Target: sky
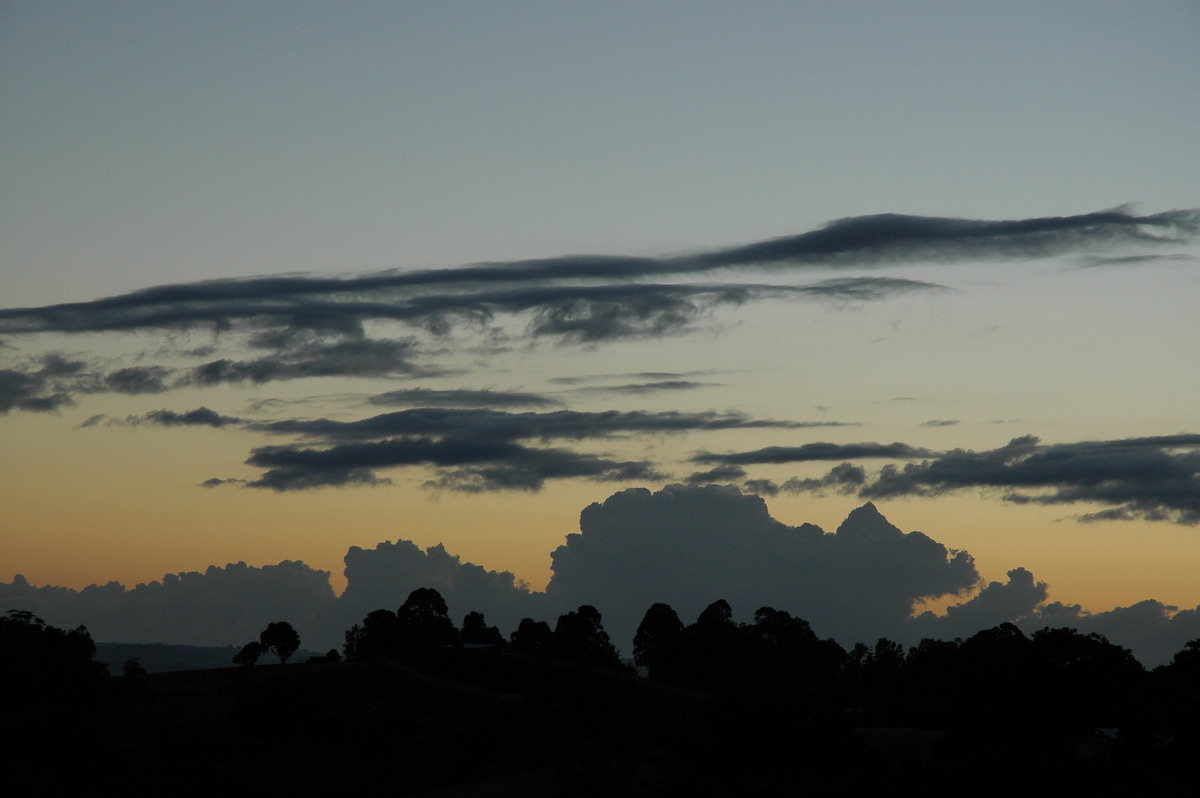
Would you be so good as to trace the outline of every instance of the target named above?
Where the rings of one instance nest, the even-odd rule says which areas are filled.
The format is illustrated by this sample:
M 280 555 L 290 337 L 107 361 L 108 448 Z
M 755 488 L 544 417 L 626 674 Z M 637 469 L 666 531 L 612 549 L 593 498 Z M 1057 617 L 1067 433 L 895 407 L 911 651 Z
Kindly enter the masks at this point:
M 1019 585 L 1077 613 L 1106 613 L 1153 598 L 1166 615 L 1200 606 L 1200 423 L 1196 416 L 1200 280 L 1200 5 L 1165 2 L 845 3 L 3 3 L 0 14 L 0 583 L 70 587 L 141 584 L 238 562 L 256 570 L 288 561 L 326 572 L 334 594 L 346 590 L 350 548 L 410 540 L 544 591 L 594 535 L 579 526 L 594 505 L 636 527 L 625 502 L 716 501 L 702 486 L 718 483 L 766 501 L 731 513 L 730 536 L 741 522 L 833 531 L 868 501 L 895 527 L 937 542 L 954 577 L 904 593 L 917 612 L 967 601 L 987 584 Z

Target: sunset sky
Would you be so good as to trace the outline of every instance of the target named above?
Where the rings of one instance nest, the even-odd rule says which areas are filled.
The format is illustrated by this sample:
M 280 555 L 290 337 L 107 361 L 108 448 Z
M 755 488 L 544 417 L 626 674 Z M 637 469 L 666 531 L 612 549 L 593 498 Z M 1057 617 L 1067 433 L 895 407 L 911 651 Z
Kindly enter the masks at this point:
M 776 519 L 834 530 L 852 509 L 871 500 L 893 524 L 972 555 L 985 581 L 1022 566 L 1050 585 L 1050 598 L 1099 611 L 1152 598 L 1187 609 L 1200 605 L 1200 3 L 1039 2 L 645 3 L 3 3 L 0 21 L 0 582 L 22 573 L 34 585 L 136 584 L 215 564 L 299 561 L 331 572 L 338 591 L 346 549 L 405 538 L 545 587 L 554 549 L 579 528 L 580 510 L 625 488 L 718 482 L 763 496 Z

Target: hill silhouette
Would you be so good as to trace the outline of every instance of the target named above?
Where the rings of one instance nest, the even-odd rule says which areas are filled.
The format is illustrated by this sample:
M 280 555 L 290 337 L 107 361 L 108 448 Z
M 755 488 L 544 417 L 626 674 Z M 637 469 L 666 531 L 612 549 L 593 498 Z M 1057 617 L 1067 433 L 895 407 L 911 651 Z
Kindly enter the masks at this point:
M 591 795 L 860 794 L 884 789 L 902 795 L 957 795 L 981 773 L 1002 772 L 1034 794 L 1184 795 L 1200 745 L 1200 640 L 1191 642 L 1169 665 L 1147 673 L 1126 650 L 1098 636 L 1057 628 L 1026 635 L 1011 624 L 982 630 L 962 641 L 927 641 L 908 649 L 886 639 L 848 650 L 816 636 L 805 620 L 763 607 L 750 625 L 735 622 L 728 602 L 717 600 L 685 627 L 667 604 L 648 608 L 639 637 L 639 656 L 649 668 L 648 678 L 614 662 L 593 663 L 587 649 L 552 645 L 529 654 L 514 643 L 462 644 L 410 638 L 397 649 L 354 658 L 150 674 L 135 666 L 108 677 L 92 666 L 86 629 L 60 633 L 19 614 L 2 628 L 35 641 L 6 648 L 5 700 L 20 710 L 7 718 L 0 742 L 11 763 L 9 783 L 28 790 L 95 788 L 92 779 L 185 795 L 242 792 L 388 791 L 400 795 Z M 603 631 L 593 608 L 564 615 L 588 619 L 589 634 Z M 64 662 L 36 677 L 26 663 Z M 412 599 L 436 610 L 436 590 Z M 551 636 L 577 634 L 561 617 Z

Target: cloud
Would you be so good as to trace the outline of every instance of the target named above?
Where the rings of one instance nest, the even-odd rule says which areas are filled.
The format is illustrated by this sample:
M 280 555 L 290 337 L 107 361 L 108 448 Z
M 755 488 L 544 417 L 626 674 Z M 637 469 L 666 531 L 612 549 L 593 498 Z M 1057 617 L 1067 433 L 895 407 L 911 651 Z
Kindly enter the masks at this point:
M 52 412 L 65 405 L 73 404 L 73 400 L 67 393 L 55 391 L 44 375 L 9 369 L 0 369 L 0 413 L 7 413 L 13 409 L 37 412 Z
M 498 312 L 539 311 L 533 329 L 580 340 L 645 334 L 690 321 L 704 304 L 744 302 L 753 295 L 798 289 L 785 287 L 730 285 L 652 285 L 634 281 L 762 265 L 801 267 L 867 265 L 972 259 L 1035 258 L 1120 244 L 1153 245 L 1193 240 L 1200 232 L 1200 210 L 1179 210 L 1144 216 L 1120 209 L 1072 216 L 993 221 L 886 214 L 845 218 L 802 234 L 713 251 L 658 258 L 583 255 L 417 271 L 390 271 L 340 278 L 289 275 L 162 286 L 93 301 L 0 310 L 0 334 L 150 329 L 181 329 L 199 325 L 220 329 L 243 323 L 283 325 L 288 328 L 360 334 L 362 319 L 423 320 L 426 324 L 448 314 L 480 319 Z M 853 278 L 816 284 L 797 290 L 843 297 L 870 298 L 919 287 L 916 282 Z M 582 281 L 588 285 L 564 285 L 563 281 Z
M 206 480 L 199 484 L 201 487 L 212 488 L 227 484 L 243 484 L 247 481 L 235 478 L 224 479 L 215 477 Z
M 1161 255 L 1156 254 L 1141 254 L 1143 255 L 1107 256 L 1092 255 L 1079 258 L 1080 265 L 1085 268 L 1092 268 L 1110 266 L 1135 266 L 1163 262 L 1191 261 L 1196 259 L 1192 256 L 1180 254 Z
M 780 486 L 778 490 L 791 493 L 811 492 L 822 493 L 831 490 L 844 494 L 850 494 L 865 484 L 867 480 L 865 469 L 847 462 L 834 467 L 821 478 L 802 478 L 794 477 L 789 479 Z
M 470 492 L 501 490 L 540 490 L 547 480 L 575 478 L 604 481 L 627 481 L 663 478 L 659 470 L 649 461 L 624 459 L 557 448 L 531 446 L 521 441 L 605 439 L 648 434 L 675 434 L 700 431 L 808 426 L 801 422 L 755 419 L 739 414 L 628 411 L 581 412 L 564 410 L 541 413 L 469 408 L 413 408 L 351 422 L 322 419 L 252 423 L 251 428 L 277 434 L 297 435 L 334 443 L 324 448 L 299 445 L 276 445 L 254 449 L 246 463 L 267 470 L 260 479 L 250 482 L 249 486 L 284 491 L 333 486 L 381 484 L 375 473 L 376 469 L 426 465 L 440 470 L 437 477 L 424 483 L 429 488 Z
M 689 485 L 705 485 L 715 483 L 741 482 L 746 476 L 745 470 L 739 466 L 733 465 L 720 465 L 711 469 L 691 474 L 686 481 Z
M 20 363 L 16 369 L 0 369 L 0 413 L 5 414 L 14 409 L 36 412 L 54 412 L 60 408 L 74 403 L 71 394 L 83 387 L 85 362 L 69 359 L 58 353 L 51 353 Z
M 441 371 L 417 365 L 412 361 L 417 346 L 413 340 L 355 340 L 331 342 L 310 341 L 298 346 L 289 345 L 266 357 L 242 361 L 219 359 L 194 367 L 179 384 L 207 386 L 229 383 L 249 382 L 259 384 L 277 380 L 338 376 L 372 377 L 389 376 L 434 376 Z
M 180 369 L 162 362 L 109 371 L 93 363 L 85 373 L 56 372 L 44 365 L 0 369 L 0 410 L 50 411 L 71 403 L 75 394 L 106 392 L 133 394 L 162 393 L 172 388 L 336 376 L 375 377 L 423 377 L 447 374 L 418 343 L 417 335 L 448 336 L 460 328 L 483 337 L 492 349 L 515 330 L 491 323 L 498 318 L 523 319 L 525 337 L 592 346 L 609 342 L 684 334 L 696 329 L 718 307 L 770 300 L 804 298 L 840 302 L 878 301 L 905 293 L 947 290 L 941 285 L 897 277 L 849 275 L 794 286 L 739 281 L 737 271 L 752 268 L 796 269 L 889 266 L 915 262 L 1040 258 L 1063 253 L 1088 253 L 1102 246 L 1148 246 L 1192 240 L 1200 234 L 1200 210 L 1177 210 L 1148 216 L 1121 209 L 1075 216 L 996 221 L 885 214 L 845 218 L 801 234 L 733 247 L 657 258 L 587 255 L 468 265 L 447 269 L 381 272 L 343 277 L 284 275 L 153 287 L 102 299 L 37 307 L 0 309 L 0 335 L 14 338 L 33 335 L 149 331 L 171 335 L 200 329 L 221 336 L 238 333 L 244 345 L 264 353 L 250 358 L 231 353 Z M 412 337 L 377 338 L 367 334 L 377 322 L 396 322 L 415 329 Z M 721 278 L 716 282 L 689 282 L 702 273 Z
M 1013 258 L 1036 259 L 1099 246 L 1175 243 L 1191 240 L 1200 234 L 1200 209 L 1179 210 L 1143 217 L 1122 209 L 1071 216 L 994 221 L 887 214 L 853 217 L 834 221 L 815 231 L 696 256 L 696 262 L 711 268 L 766 263 L 826 265 L 875 264 L 899 262 Z
M 954 419 L 932 419 L 922 423 L 921 426 L 934 428 L 941 427 L 945 427 L 958 425 L 961 421 Z
M 942 290 L 936 284 L 890 278 L 856 277 L 804 286 L 709 284 L 522 285 L 471 293 L 395 296 L 392 288 L 375 300 L 340 296 L 351 285 L 379 283 L 371 278 L 325 279 L 292 277 L 232 282 L 221 292 L 216 284 L 166 287 L 93 302 L 43 308 L 0 310 L 0 334 L 87 333 L 148 330 L 167 333 L 204 327 L 220 334 L 238 330 L 248 336 L 243 345 L 268 353 L 252 358 L 219 357 L 181 370 L 163 365 L 126 367 L 104 375 L 101 366 L 63 360 L 59 365 L 76 365 L 77 371 L 56 371 L 47 366 L 0 370 L 0 413 L 12 410 L 46 411 L 71 403 L 73 394 L 107 392 L 130 394 L 162 393 L 172 388 L 324 377 L 432 377 L 449 373 L 431 362 L 416 337 L 372 338 L 365 334 L 367 322 L 397 321 L 415 325 L 436 336 L 447 336 L 463 322 L 479 331 L 495 316 L 529 314 L 526 335 L 591 346 L 617 340 L 677 335 L 690 331 L 718 305 L 739 305 L 752 300 L 810 296 L 824 299 L 875 300 L 900 292 Z M 317 285 L 339 297 L 314 299 L 306 294 Z M 279 292 L 271 297 L 253 295 L 254 288 Z M 212 346 L 190 354 L 215 351 Z
M 622 380 L 632 379 L 646 381 L 677 381 L 696 376 L 706 376 L 718 373 L 713 370 L 703 370 L 679 373 L 675 372 L 648 372 L 605 374 L 598 374 L 579 376 L 556 377 L 549 379 L 550 383 L 565 385 L 581 385 L 586 383 L 601 382 L 617 379 Z M 590 388 L 581 388 L 577 390 L 590 390 Z
M 170 374 L 170 370 L 161 366 L 140 366 L 123 368 L 108 374 L 103 379 L 104 387 L 111 392 L 134 395 L 162 393 L 168 390 L 168 386 L 165 381 Z
M 782 485 L 766 480 L 747 480 L 744 484 L 765 493 L 819 491 L 834 488 L 870 500 L 906 496 L 930 497 L 973 488 L 1000 491 L 1004 501 L 1025 504 L 1099 504 L 1103 509 L 1079 514 L 1079 521 L 1128 520 L 1168 521 L 1188 525 L 1200 524 L 1200 434 L 1177 435 L 1045 445 L 1035 436 L 1020 436 L 1001 448 L 979 452 L 960 449 L 938 453 L 904 444 L 845 444 L 815 443 L 792 447 L 774 446 L 752 451 L 717 454 L 705 451 L 690 458 L 694 462 L 739 466 L 825 460 L 923 457 L 919 462 L 883 466 L 874 476 L 846 461 L 819 478 L 792 478 Z
M 798 287 L 797 292 L 814 297 L 847 301 L 876 301 L 907 293 L 926 291 L 945 291 L 949 289 L 939 284 L 898 278 L 872 277 L 848 277 L 830 279 Z
M 1200 637 L 1200 607 L 1182 610 L 1153 599 L 1143 600 L 1132 605 L 1096 612 L 1084 611 L 1080 606 L 1046 601 L 1050 588 L 1022 567 L 1008 571 L 1008 582 L 991 582 L 967 601 L 948 607 L 944 617 L 925 612 L 915 617 L 904 636 L 910 643 L 921 637 L 944 639 L 968 636 L 980 630 L 1006 622 L 1013 622 L 1029 633 L 1045 628 L 1072 628 L 1084 634 L 1099 634 L 1122 646 L 1130 648 L 1141 663 L 1150 668 L 1165 664 L 1190 641 Z
M 334 638 L 336 599 L 329 582 L 330 572 L 313 569 L 301 562 L 287 561 L 255 568 L 242 562 L 221 567 L 209 566 L 205 571 L 168 574 L 161 579 L 129 589 L 117 582 L 90 586 L 80 591 L 59 587 L 34 587 L 18 575 L 11 584 L 0 583 L 0 608 L 24 607 L 52 624 L 72 628 L 83 623 L 97 641 L 160 642 L 205 646 L 240 645 L 256 638 L 266 624 L 284 617 L 295 626 L 305 647 Z
M 687 380 L 661 380 L 652 382 L 630 383 L 608 386 L 596 386 L 574 389 L 578 392 L 585 392 L 591 394 L 643 395 L 666 392 L 694 390 L 705 387 L 717 386 L 721 383 L 703 382 Z
M 695 617 L 709 603 L 723 597 L 745 618 L 765 604 L 807 619 L 820 635 L 834 635 L 845 644 L 893 633 L 905 624 L 915 600 L 969 590 L 979 579 L 970 555 L 952 552 L 919 532 L 905 534 L 887 522 L 870 503 L 854 511 L 833 535 L 809 523 L 794 528 L 771 518 L 762 499 L 730 487 L 671 485 L 656 493 L 645 489 L 627 489 L 582 511 L 579 530 L 552 554 L 553 574 L 546 595 L 555 607 L 589 602 L 599 608 L 614 640 L 629 641 L 644 611 L 655 602 L 669 603 L 683 618 Z
M 1184 648 L 1188 641 L 1200 638 L 1200 607 L 1182 610 L 1153 599 L 1147 599 L 1129 606 L 1098 612 L 1083 611 L 1079 605 L 1067 605 L 1057 602 L 1045 604 L 1018 622 L 1025 629 L 1039 629 L 1047 626 L 1075 628 L 1083 633 L 1098 633 L 1123 646 L 1131 648 L 1139 660 L 1149 667 L 1169 663 L 1173 655 Z
M 694 462 L 730 464 L 771 464 L 846 459 L 887 458 L 901 458 L 923 456 L 928 451 L 902 443 L 881 444 L 875 443 L 839 444 L 818 442 L 796 446 L 772 446 L 752 451 L 721 454 L 703 452 L 695 455 L 690 459 Z M 848 426 L 842 422 L 815 422 L 812 426 Z
M 509 391 L 457 389 L 453 390 L 437 390 L 416 388 L 391 391 L 370 397 L 367 402 L 374 405 L 470 408 L 541 407 L 557 406 L 563 404 L 552 398 L 532 393 Z
M 692 412 L 609 411 L 589 412 L 563 410 L 539 413 L 470 408 L 415 408 L 378 415 L 356 421 L 344 422 L 327 419 L 289 420 L 256 424 L 256 429 L 277 434 L 296 434 L 327 440 L 357 440 L 398 435 L 449 435 L 476 440 L 566 439 L 602 438 L 631 434 L 661 434 L 708 430 L 791 428 L 827 425 L 819 422 L 798 422 L 769 419 L 755 419 L 740 413 Z
M 984 586 L 967 601 L 949 606 L 942 617 L 925 611 L 913 619 L 908 634 L 908 638 L 925 637 L 940 639 L 966 638 L 977 632 L 1000 624 L 1030 617 L 1048 597 L 1048 585 L 1044 582 L 1036 581 L 1032 573 L 1026 569 L 1018 567 L 1008 572 L 1006 583 L 994 581 Z
M 824 476 L 817 478 L 792 477 L 781 484 L 771 479 L 745 479 L 742 483 L 745 489 L 752 493 L 770 496 L 775 496 L 782 492 L 791 493 L 813 492 L 822 495 L 832 491 L 844 495 L 853 494 L 867 482 L 867 476 L 864 468 L 845 462 L 831 469 Z M 710 473 L 718 475 L 724 480 L 735 481 L 738 474 L 745 476 L 745 471 L 739 466 L 726 465 L 717 467 L 708 472 L 700 472 L 689 477 L 689 483 L 699 483 L 703 474 Z
M 442 595 L 456 624 L 470 611 L 483 611 L 489 622 L 508 632 L 514 631 L 522 617 L 543 618 L 542 594 L 531 593 L 527 584 L 515 578 L 511 572 L 489 570 L 450 554 L 440 544 L 423 550 L 411 541 L 399 540 L 393 542 L 381 542 L 371 550 L 352 545 L 344 558 L 347 587 L 340 600 L 340 615 L 350 623 L 359 622 L 369 612 L 380 608 L 395 609 L 404 602 L 411 591 L 421 587 L 433 588 Z
M 134 417 L 137 422 L 145 421 L 159 424 L 165 426 L 205 426 L 219 428 L 242 423 L 241 419 L 234 417 L 221 415 L 207 407 L 202 407 L 183 413 L 167 410 L 152 411 L 139 417 Z
M 759 607 L 770 606 L 809 621 L 820 636 L 834 636 L 844 647 L 884 637 L 911 644 L 924 637 L 959 638 L 1008 621 L 1028 630 L 1067 627 L 1105 635 L 1151 666 L 1164 663 L 1189 640 L 1200 638 L 1200 608 L 1180 610 L 1153 600 L 1094 614 L 1074 605 L 1047 602 L 1048 586 L 1023 567 L 1009 570 L 1006 581 L 981 582 L 970 554 L 950 550 L 920 532 L 902 533 L 870 503 L 856 508 L 832 535 L 811 524 L 790 527 L 771 517 L 763 500 L 730 487 L 671 485 L 656 493 L 643 489 L 623 490 L 581 512 L 579 530 L 552 553 L 553 576 L 545 592 L 534 591 L 507 571 L 492 571 L 449 554 L 441 544 L 423 549 L 408 541 L 383 542 L 368 550 L 353 545 L 344 557 L 347 587 L 340 599 L 333 596 L 328 573 L 291 560 L 258 568 L 241 563 L 176 574 L 130 589 L 116 582 L 84 588 L 35 587 L 18 574 L 11 583 L 0 582 L 0 608 L 23 608 L 63 628 L 86 623 L 96 640 L 239 646 L 273 620 L 286 617 L 299 631 L 305 646 L 320 650 L 341 645 L 343 632 L 375 608 L 395 609 L 417 587 L 432 587 L 442 594 L 456 623 L 469 611 L 481 611 L 507 634 L 525 617 L 548 621 L 585 603 L 598 607 L 613 641 L 628 654 L 637 625 L 653 602 L 669 603 L 686 622 L 719 597 L 727 600 L 740 618 L 748 620 Z M 940 616 L 930 612 L 911 615 L 922 599 L 963 597 Z
M 617 461 L 599 456 L 560 449 L 536 449 L 505 440 L 403 438 L 335 446 L 325 449 L 307 449 L 292 447 L 264 447 L 254 450 L 247 463 L 267 470 L 260 479 L 250 482 L 249 486 L 284 491 L 321 487 L 387 483 L 373 474 L 375 469 L 419 465 L 432 466 L 440 470 L 440 478 L 426 483 L 430 487 L 469 492 L 497 490 L 539 490 L 547 479 L 580 478 L 605 481 L 645 479 L 658 477 L 650 463 L 639 461 Z
M 931 496 L 967 488 L 992 488 L 1005 491 L 1004 498 L 1015 503 L 1066 504 L 1086 503 L 1108 505 L 1108 509 L 1083 515 L 1083 520 L 1122 519 L 1168 520 L 1189 525 L 1200 523 L 1200 434 L 1180 435 L 1045 445 L 1032 435 L 1016 438 L 1002 448 L 980 452 L 956 450 L 900 467 L 888 465 L 859 494 L 869 499 L 908 495 Z

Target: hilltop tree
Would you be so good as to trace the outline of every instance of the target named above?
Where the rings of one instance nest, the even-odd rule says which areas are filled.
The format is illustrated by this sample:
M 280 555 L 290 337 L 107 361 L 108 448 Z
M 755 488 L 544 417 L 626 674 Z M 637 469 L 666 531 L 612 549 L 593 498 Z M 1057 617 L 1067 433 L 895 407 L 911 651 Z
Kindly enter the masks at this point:
M 460 634 L 448 614 L 447 605 L 438 591 L 431 588 L 418 588 L 410 593 L 403 605 L 395 612 L 384 609 L 374 610 L 345 633 L 344 653 L 348 659 L 365 659 L 373 657 L 407 658 L 457 642 Z
M 272 622 L 260 634 L 260 642 L 263 652 L 271 652 L 279 658 L 281 665 L 285 664 L 287 659 L 299 648 L 300 639 L 296 631 L 287 621 Z
M 418 588 L 410 593 L 406 600 L 396 613 L 401 647 L 409 651 L 429 651 L 444 645 L 451 645 L 458 641 L 458 631 L 449 616 L 446 603 L 438 591 L 432 588 Z

